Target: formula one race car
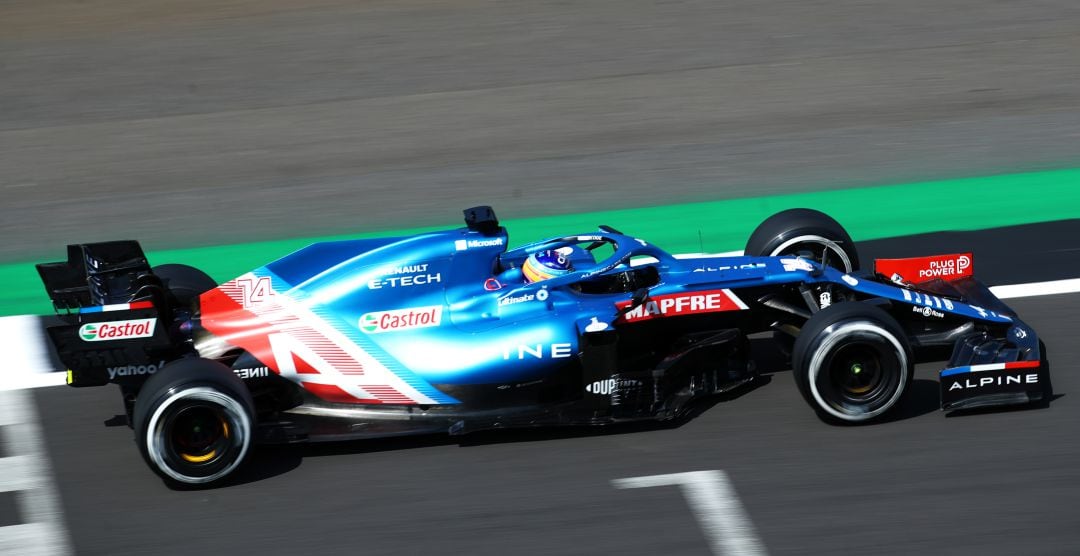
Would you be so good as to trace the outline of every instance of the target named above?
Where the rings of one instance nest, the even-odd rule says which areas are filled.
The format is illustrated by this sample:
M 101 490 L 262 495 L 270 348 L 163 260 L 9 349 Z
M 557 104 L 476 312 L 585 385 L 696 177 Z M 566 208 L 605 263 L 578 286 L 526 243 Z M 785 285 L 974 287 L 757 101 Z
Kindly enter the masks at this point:
M 822 419 L 839 423 L 864 423 L 887 415 L 910 388 L 915 360 L 949 360 L 941 375 L 941 403 L 947 410 L 1048 400 L 1049 381 L 1041 345 L 1033 331 L 973 276 L 971 254 L 877 261 L 873 271 L 860 271 L 856 247 L 838 222 L 819 212 L 798 208 L 770 216 L 750 235 L 744 256 L 677 258 L 648 242 L 610 228 L 550 239 L 508 250 L 508 235 L 488 206 L 466 210 L 466 228 L 412 236 L 317 243 L 220 285 L 196 269 L 181 265 L 150 267 L 137 241 L 69 245 L 67 262 L 38 264 L 39 273 L 64 324 L 48 329 L 72 387 L 119 384 L 139 449 L 151 468 L 171 483 L 202 486 L 224 479 L 240 465 L 253 442 L 283 443 L 549 425 L 595 425 L 682 417 L 696 398 L 734 389 L 756 378 L 748 334 L 772 331 L 781 349 L 788 350 L 798 390 Z

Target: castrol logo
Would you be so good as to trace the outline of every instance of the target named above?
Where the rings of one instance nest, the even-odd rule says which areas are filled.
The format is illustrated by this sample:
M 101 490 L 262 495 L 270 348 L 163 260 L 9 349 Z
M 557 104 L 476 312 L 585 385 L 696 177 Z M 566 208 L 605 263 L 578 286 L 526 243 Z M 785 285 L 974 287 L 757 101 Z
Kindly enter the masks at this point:
M 364 332 L 370 334 L 394 331 L 399 331 L 437 326 L 441 323 L 442 306 L 421 307 L 368 313 L 363 315 L 359 321 L 359 327 Z
M 135 339 L 150 337 L 154 334 L 157 318 L 83 324 L 79 330 L 79 337 L 85 342 Z

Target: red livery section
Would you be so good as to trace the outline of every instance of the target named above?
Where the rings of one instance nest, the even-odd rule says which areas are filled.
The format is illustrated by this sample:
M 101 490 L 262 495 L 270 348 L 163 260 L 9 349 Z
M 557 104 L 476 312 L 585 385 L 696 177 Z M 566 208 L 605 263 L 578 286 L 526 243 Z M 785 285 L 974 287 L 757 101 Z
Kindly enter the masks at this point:
M 916 284 L 928 282 L 937 279 L 948 281 L 953 281 L 973 275 L 973 257 L 971 253 L 963 253 L 899 259 L 876 259 L 875 264 L 875 272 L 886 277 L 895 282 Z
M 668 317 L 728 311 L 735 311 L 747 309 L 747 305 L 728 289 L 722 289 L 663 295 L 651 298 L 643 304 L 620 317 L 618 322 L 635 322 Z M 630 305 L 630 300 L 615 304 L 617 308 L 621 309 Z
M 231 344 L 245 349 L 276 373 L 291 376 L 304 388 L 322 399 L 333 402 L 375 404 L 389 403 L 408 404 L 417 402 L 390 385 L 370 384 L 361 385 L 351 378 L 366 375 L 364 366 L 333 341 L 287 308 L 277 303 L 277 293 L 268 287 L 261 295 L 252 297 L 244 286 L 251 280 L 239 279 L 228 282 L 201 295 L 202 324 L 210 331 Z M 278 350 L 273 344 L 276 336 L 278 344 Z
M 357 403 L 357 399 L 353 396 L 336 385 L 313 383 L 302 383 L 303 387 L 318 397 L 327 401 L 341 403 Z M 365 400 L 368 403 L 380 403 L 379 401 Z

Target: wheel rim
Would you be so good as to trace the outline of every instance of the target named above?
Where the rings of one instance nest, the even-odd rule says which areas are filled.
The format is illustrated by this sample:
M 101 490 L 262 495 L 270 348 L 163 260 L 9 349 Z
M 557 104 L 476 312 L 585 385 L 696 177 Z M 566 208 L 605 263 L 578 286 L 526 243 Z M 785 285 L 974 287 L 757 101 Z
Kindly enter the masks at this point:
M 182 408 L 166 421 L 165 434 L 170 440 L 169 446 L 182 461 L 194 464 L 208 464 L 225 454 L 228 446 L 230 429 L 225 414 L 220 408 L 207 404 L 195 404 Z
M 809 366 L 811 394 L 820 408 L 834 417 L 851 422 L 863 421 L 874 418 L 891 408 L 899 399 L 907 384 L 908 357 L 905 350 L 890 332 L 871 322 L 845 322 L 826 329 L 825 338 L 816 349 Z
M 167 476 L 181 483 L 192 484 L 208 483 L 224 477 L 238 466 L 245 456 L 250 444 L 251 419 L 237 400 L 212 388 L 196 387 L 174 392 L 159 405 L 150 420 L 146 434 L 147 454 L 155 466 Z
M 815 261 L 820 264 L 830 266 L 839 270 L 849 273 L 855 270 L 853 261 L 838 243 L 822 236 L 812 235 L 803 235 L 785 241 L 772 251 L 771 256 L 780 256 L 784 255 L 793 256 Z
M 890 378 L 898 376 L 899 370 L 899 361 L 889 353 L 882 353 L 881 349 L 885 345 L 877 345 L 865 342 L 860 342 L 842 346 L 836 349 L 825 362 L 825 368 L 829 391 L 838 396 L 842 404 L 872 404 L 875 399 L 880 397 L 891 384 Z

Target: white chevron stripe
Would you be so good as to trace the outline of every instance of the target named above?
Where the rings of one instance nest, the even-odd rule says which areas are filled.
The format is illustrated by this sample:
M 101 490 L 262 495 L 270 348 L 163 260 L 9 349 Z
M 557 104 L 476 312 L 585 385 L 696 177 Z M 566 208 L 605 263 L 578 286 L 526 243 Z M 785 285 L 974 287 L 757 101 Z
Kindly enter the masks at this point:
M 0 391 L 0 434 L 12 456 L 0 458 L 0 492 L 19 491 L 17 499 L 19 513 L 25 523 L 19 525 L 0 527 L 0 554 L 19 554 L 64 555 L 72 552 L 68 535 L 64 525 L 59 495 L 53 482 L 51 464 L 45 449 L 42 433 L 32 395 L 27 390 L 15 391 Z
M 340 375 L 342 380 L 362 388 L 366 385 L 387 385 L 419 404 L 436 404 L 435 400 L 423 394 L 407 383 L 342 333 L 338 331 L 308 309 L 302 302 L 298 302 L 286 296 L 278 296 L 279 303 L 303 322 L 320 333 L 357 361 L 364 370 L 364 375 Z

